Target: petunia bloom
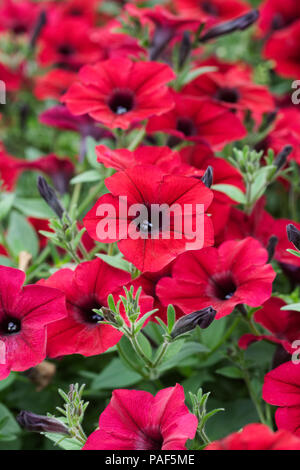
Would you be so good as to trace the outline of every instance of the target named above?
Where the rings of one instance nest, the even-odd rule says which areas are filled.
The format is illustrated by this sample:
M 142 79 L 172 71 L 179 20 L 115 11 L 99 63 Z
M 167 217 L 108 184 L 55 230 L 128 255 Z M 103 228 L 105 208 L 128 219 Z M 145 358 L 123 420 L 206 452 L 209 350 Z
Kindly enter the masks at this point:
M 260 9 L 260 16 L 259 27 L 263 33 L 272 33 L 280 29 L 286 28 L 299 19 L 300 19 L 300 5 L 298 1 L 292 0 L 286 0 L 284 3 L 280 0 L 265 0 L 262 5 Z
M 240 451 L 261 450 L 300 450 L 300 439 L 291 433 L 283 430 L 280 430 L 276 432 L 272 432 L 268 426 L 258 423 L 254 423 L 246 426 L 239 432 L 234 433 L 218 441 L 213 442 L 206 447 L 205 450 L 227 450 L 231 451 L 236 450 Z
M 38 57 L 39 63 L 43 66 L 54 65 L 67 68 L 75 71 L 86 63 L 101 60 L 102 56 L 101 50 L 97 44 L 91 38 L 91 34 L 90 27 L 85 23 L 77 19 L 67 19 L 62 22 L 51 22 L 43 29 L 40 39 L 39 37 L 40 51 Z
M 29 285 L 22 287 L 25 280 L 25 273 L 17 269 L 0 266 L 0 297 L 1 301 L 0 316 L 0 380 L 6 378 L 9 374 L 11 370 L 16 371 L 23 371 L 35 366 L 44 360 L 46 356 L 46 327 L 53 322 L 65 318 L 67 314 L 65 303 L 65 298 L 62 292 L 56 289 L 37 285 Z
M 300 73 L 300 60 L 298 51 L 298 47 L 300 38 L 300 19 L 290 26 L 279 31 L 273 34 L 270 39 L 266 42 L 264 50 L 264 55 L 266 59 L 271 59 L 275 61 L 275 69 L 279 75 L 288 78 L 298 78 Z
M 88 65 L 82 68 L 79 73 L 80 82 L 75 82 L 61 100 L 66 103 L 71 112 L 76 115 L 88 114 L 94 119 L 111 128 L 119 128 L 126 129 L 133 124 L 155 115 L 159 115 L 171 109 L 174 105 L 172 97 L 166 86 L 175 76 L 171 68 L 167 65 L 155 62 L 134 62 L 128 59 L 117 58 L 101 62 L 94 65 Z
M 233 241 L 223 243 L 218 249 L 210 247 L 199 251 L 186 253 L 179 257 L 174 264 L 171 278 L 160 279 L 156 289 L 156 293 L 164 305 L 173 304 L 180 307 L 186 314 L 205 307 L 212 306 L 217 312 L 217 319 L 230 314 L 237 305 L 244 303 L 253 307 L 261 306 L 272 294 L 272 283 L 276 275 L 271 265 L 267 264 L 268 253 L 258 241 L 249 237 L 239 242 Z
M 191 414 L 184 403 L 184 391 L 182 386 L 178 384 L 176 386 L 160 390 L 155 397 L 146 391 L 126 390 L 114 390 L 110 403 L 100 416 L 99 423 L 99 429 L 93 432 L 88 438 L 83 450 L 185 450 L 186 439 L 193 439 L 196 432 L 198 421 L 195 415 Z
M 300 337 L 300 317 L 299 312 L 282 310 L 280 309 L 287 305 L 281 298 L 273 297 L 264 303 L 262 308 L 254 314 L 254 320 L 267 330 L 272 334 L 265 334 L 258 336 L 250 334 L 246 334 L 240 338 L 239 345 L 241 348 L 246 349 L 251 344 L 256 341 L 267 340 L 282 345 L 288 353 L 292 354 L 295 350 L 292 343 Z
M 147 126 L 148 133 L 161 132 L 166 133 L 178 139 L 183 139 L 195 142 L 204 142 L 217 150 L 222 148 L 225 144 L 242 138 L 246 135 L 246 131 L 239 118 L 227 108 L 219 104 L 207 99 L 200 99 L 173 92 L 172 95 L 175 102 L 175 107 L 167 113 L 151 118 Z
M 179 13 L 195 17 L 206 23 L 207 26 L 211 26 L 237 17 L 249 12 L 249 6 L 244 2 L 240 0 L 226 0 L 226 3 L 222 0 L 176 0 L 176 6 Z
M 212 224 L 206 212 L 213 199 L 213 194 L 201 181 L 186 177 L 167 174 L 159 168 L 149 165 L 138 165 L 119 172 L 104 181 L 111 193 L 101 197 L 85 217 L 84 224 L 89 234 L 93 239 L 107 243 L 112 243 L 118 241 L 118 247 L 125 257 L 141 271 L 158 271 L 164 267 L 180 254 L 187 250 L 199 249 L 213 244 L 213 231 Z
M 81 354 L 85 356 L 99 355 L 119 342 L 122 334 L 109 325 L 98 324 L 103 318 L 92 310 L 107 307 L 107 298 L 109 294 L 113 294 L 118 302 L 118 295 L 123 293 L 122 287 L 130 282 L 131 277 L 129 273 L 112 267 L 100 259 L 96 260 L 80 263 L 74 271 L 70 269 L 60 269 L 47 280 L 39 281 L 44 285 L 59 289 L 65 294 L 68 313 L 68 317 L 51 325 L 48 330 L 47 354 L 51 357 L 55 357 L 73 354 Z M 141 298 L 141 312 L 145 313 L 151 310 L 153 301 L 150 297 L 145 296 Z
M 263 113 L 272 111 L 275 107 L 275 103 L 273 97 L 266 87 L 254 83 L 251 79 L 251 70 L 245 67 L 234 65 L 218 63 L 216 60 L 217 70 L 202 75 L 197 78 L 184 87 L 183 92 L 185 94 L 200 98 L 208 98 L 229 108 L 240 112 L 242 120 L 245 112 L 249 110 L 256 115 L 262 115 Z M 228 66 L 226 71 L 223 70 L 226 65 Z M 221 70 L 218 68 L 221 64 Z
M 287 362 L 272 370 L 267 374 L 266 374 L 263 387 L 263 399 L 268 403 L 279 407 L 276 412 L 275 416 L 277 425 L 279 429 L 285 429 L 290 431 L 300 437 L 300 369 L 299 364 L 295 364 L 292 362 Z

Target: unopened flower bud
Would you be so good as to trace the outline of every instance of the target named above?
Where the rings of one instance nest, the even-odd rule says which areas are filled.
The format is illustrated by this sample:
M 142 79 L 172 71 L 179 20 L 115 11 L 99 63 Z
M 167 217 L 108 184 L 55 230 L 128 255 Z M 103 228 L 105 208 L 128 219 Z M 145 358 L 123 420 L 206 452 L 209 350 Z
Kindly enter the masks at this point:
M 111 324 L 116 326 L 119 327 L 123 326 L 124 322 L 120 315 L 117 314 L 113 312 L 113 311 L 106 307 L 102 307 L 101 310 L 102 316 L 104 321 L 111 323 Z
M 35 414 L 30 412 L 25 411 L 21 411 L 17 417 L 17 420 L 20 426 L 25 429 L 32 432 L 42 432 L 55 433 L 67 435 L 69 434 L 68 429 L 63 423 L 58 420 L 54 418 L 49 417 Z
M 180 45 L 179 52 L 179 68 L 182 69 L 182 68 L 185 64 L 190 54 L 192 46 L 191 37 L 190 39 L 190 34 L 187 30 L 183 33 L 183 37 Z
M 213 180 L 213 168 L 210 166 L 209 165 L 205 172 L 202 178 L 201 179 L 204 184 L 207 188 L 210 188 L 212 186 Z
M 259 17 L 259 11 L 255 9 L 239 17 L 232 20 L 221 23 L 215 26 L 210 29 L 200 38 L 200 42 L 205 42 L 211 39 L 214 39 L 221 36 L 240 30 L 244 30 L 251 26 L 252 24 L 256 22 Z
M 205 329 L 210 326 L 210 325 L 214 319 L 217 312 L 211 306 L 184 316 L 179 319 L 175 324 L 171 333 L 171 336 L 173 339 L 194 329 L 198 326 L 202 329 Z
M 38 17 L 32 33 L 31 35 L 30 42 L 30 48 L 33 49 L 40 35 L 42 30 L 46 24 L 47 22 L 46 10 L 42 10 Z
M 284 167 L 287 161 L 288 156 L 290 155 L 293 150 L 293 146 L 289 145 L 286 145 L 282 150 L 276 157 L 274 163 L 274 165 L 277 167 L 277 171 Z
M 278 243 L 278 237 L 274 235 L 273 235 L 269 238 L 267 247 L 268 255 L 268 259 L 267 263 L 270 263 L 272 260 L 275 254 L 276 247 Z
M 287 224 L 287 230 L 288 240 L 292 243 L 293 243 L 296 248 L 296 249 L 300 250 L 300 232 L 293 224 L 289 224 L 288 226 Z
M 38 184 L 37 184 L 40 195 L 51 208 L 60 219 L 61 219 L 64 213 L 64 209 L 59 201 L 53 188 L 49 186 L 45 179 L 41 176 L 39 176 L 38 179 Z
M 154 33 L 153 37 L 149 50 L 149 57 L 151 61 L 157 60 L 158 58 L 165 49 L 174 35 L 174 33 L 173 29 L 158 25 L 157 25 L 155 30 Z

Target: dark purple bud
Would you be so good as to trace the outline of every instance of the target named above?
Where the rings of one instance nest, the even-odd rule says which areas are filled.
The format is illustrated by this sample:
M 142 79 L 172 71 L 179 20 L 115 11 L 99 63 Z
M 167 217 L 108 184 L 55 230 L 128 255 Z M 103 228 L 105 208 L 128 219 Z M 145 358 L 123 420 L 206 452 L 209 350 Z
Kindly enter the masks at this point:
M 157 25 L 155 30 L 154 33 L 153 37 L 149 50 L 149 56 L 150 60 L 157 60 L 158 58 L 167 46 L 172 38 L 173 38 L 174 33 L 173 29 Z
M 213 321 L 217 312 L 211 306 L 184 316 L 179 319 L 175 324 L 171 333 L 171 336 L 173 339 L 196 328 L 198 325 L 202 329 L 207 329 Z
M 293 146 L 289 145 L 286 145 L 282 150 L 276 157 L 274 163 L 274 164 L 277 168 L 277 171 L 284 167 L 287 162 L 287 159 L 293 150 Z
M 49 186 L 45 179 L 41 176 L 38 177 L 38 182 L 37 184 L 40 195 L 51 208 L 57 216 L 61 219 L 64 213 L 64 209 L 59 201 L 53 188 Z
M 210 188 L 212 186 L 213 180 L 213 168 L 210 166 L 209 165 L 205 172 L 202 178 L 201 179 L 204 184 L 207 188 Z
M 273 235 L 269 238 L 267 247 L 268 255 L 268 259 L 267 263 L 270 263 L 274 257 L 277 244 L 278 244 L 278 237 L 277 237 L 274 235 Z
M 235 31 L 241 30 L 245 30 L 257 21 L 259 17 L 259 11 L 255 9 L 237 18 L 220 24 L 215 26 L 210 29 L 200 38 L 200 42 L 205 42 L 209 40 L 217 38 L 221 36 L 226 35 Z
M 64 424 L 58 420 L 54 418 L 49 417 L 35 414 L 30 412 L 25 411 L 21 411 L 17 417 L 17 421 L 21 427 L 29 431 L 34 432 L 42 432 L 55 433 L 67 435 L 69 434 L 68 428 Z
M 192 48 L 192 44 L 190 36 L 190 33 L 187 31 L 185 31 L 180 45 L 179 52 L 179 68 L 182 69 L 182 68 L 185 64 L 190 54 Z
M 287 230 L 288 240 L 292 243 L 293 243 L 296 248 L 296 249 L 300 250 L 300 232 L 293 224 L 289 224 L 288 226 L 287 224 Z
M 33 49 L 40 35 L 42 30 L 46 24 L 47 22 L 46 10 L 42 10 L 38 17 L 31 36 L 30 41 L 30 48 Z

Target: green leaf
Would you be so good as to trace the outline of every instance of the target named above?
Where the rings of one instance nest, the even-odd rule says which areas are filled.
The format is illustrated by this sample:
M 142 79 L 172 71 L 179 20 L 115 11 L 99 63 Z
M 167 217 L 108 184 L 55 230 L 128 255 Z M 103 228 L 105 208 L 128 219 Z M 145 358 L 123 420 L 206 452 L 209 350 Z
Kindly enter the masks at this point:
M 217 67 L 213 66 L 202 66 L 204 67 L 199 67 L 188 72 L 186 76 L 181 80 L 181 84 L 184 85 L 188 84 L 189 83 L 205 73 L 214 72 L 218 70 Z
M 152 355 L 152 349 L 151 345 L 149 341 L 143 333 L 139 333 L 137 337 L 137 340 L 143 351 L 146 356 L 150 359 L 151 359 Z
M 90 182 L 100 181 L 101 177 L 100 173 L 98 171 L 94 170 L 89 170 L 87 171 L 82 173 L 78 175 L 71 179 L 71 184 L 83 183 Z
M 14 262 L 9 258 L 5 256 L 0 256 L 0 265 L 10 267 L 14 267 Z
M 12 372 L 11 372 L 9 376 L 7 378 L 0 381 L 0 391 L 1 391 L 8 387 L 15 381 L 16 377 L 16 373 Z
M 100 258 L 111 266 L 123 270 L 127 272 L 130 272 L 130 263 L 123 259 L 121 254 L 120 254 L 116 256 L 111 256 L 100 253 L 95 255 Z
M 287 249 L 286 251 L 298 257 L 300 257 L 300 252 L 292 249 Z
M 202 330 L 201 333 L 201 340 L 205 345 L 211 349 L 213 349 L 219 342 L 222 338 L 224 336 L 227 323 L 227 318 L 221 318 L 223 319 L 213 321 L 213 322 L 206 330 Z
M 13 254 L 17 257 L 21 251 L 26 251 L 30 253 L 34 257 L 38 254 L 39 248 L 39 243 L 38 238 L 34 229 L 27 221 L 25 217 L 17 212 L 13 211 L 10 216 L 8 228 L 7 233 L 7 243 L 9 247 Z
M 20 428 L 18 424 L 11 413 L 10 412 L 4 405 L 0 404 L 0 431 L 1 435 L 0 440 L 8 441 L 15 439 L 16 435 L 20 432 Z
M 52 211 L 43 199 L 16 198 L 14 202 L 14 207 L 25 215 L 29 217 L 34 217 L 40 219 L 45 219 L 53 217 L 53 213 Z
M 137 383 L 141 380 L 141 375 L 127 368 L 119 358 L 114 358 L 109 364 L 91 383 L 91 390 L 96 390 L 111 389 L 127 387 Z
M 233 200 L 239 203 L 244 204 L 246 203 L 246 197 L 244 193 L 238 188 L 232 185 L 224 184 L 216 184 L 211 187 L 211 189 L 221 192 L 225 194 L 231 198 Z
M 228 367 L 223 367 L 219 369 L 216 370 L 216 374 L 217 373 L 223 376 L 234 379 L 241 379 L 243 378 L 243 374 L 241 370 L 237 367 L 233 366 L 226 366 Z
M 207 347 L 200 343 L 194 342 L 186 342 L 180 349 L 179 353 L 176 354 L 169 359 L 165 361 L 163 361 L 159 368 L 162 371 L 170 369 L 174 367 L 179 366 L 181 365 L 182 361 L 191 356 L 196 354 L 205 352 L 209 352 L 209 349 Z
M 168 330 L 170 334 L 172 330 L 176 320 L 176 313 L 174 308 L 173 305 L 170 304 L 168 307 L 167 311 L 168 329 Z
M 97 143 L 91 136 L 90 136 L 86 138 L 86 157 L 88 161 L 92 168 L 97 169 L 99 169 L 99 164 L 97 161 L 97 156 L 95 150 Z
M 14 202 L 15 196 L 15 194 L 13 193 L 3 193 L 2 195 L 1 193 L 0 204 L 0 220 L 4 219 L 11 209 Z
M 43 433 L 44 437 L 45 436 L 50 440 L 56 445 L 61 448 L 65 450 L 81 450 L 83 444 L 80 444 L 77 440 L 72 438 L 68 438 L 60 434 L 52 433 Z
M 290 304 L 285 306 L 281 308 L 281 310 L 286 311 L 295 311 L 300 312 L 300 303 L 296 303 L 294 304 Z

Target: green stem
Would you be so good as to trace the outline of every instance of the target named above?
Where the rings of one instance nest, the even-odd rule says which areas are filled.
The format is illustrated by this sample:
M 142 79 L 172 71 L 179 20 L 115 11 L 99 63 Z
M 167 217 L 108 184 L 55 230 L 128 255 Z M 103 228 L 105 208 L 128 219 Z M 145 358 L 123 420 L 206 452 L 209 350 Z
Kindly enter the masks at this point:
M 104 186 L 104 182 L 102 181 L 97 185 L 95 186 L 93 190 L 92 189 L 86 198 L 79 207 L 78 210 L 78 215 L 80 216 L 94 200 L 98 195 L 101 190 Z
M 237 317 L 225 334 L 213 349 L 208 353 L 208 357 L 210 356 L 220 348 L 232 334 L 240 322 L 241 318 L 239 317 Z
M 123 352 L 118 343 L 117 346 L 118 352 L 120 356 L 129 367 L 130 368 L 139 374 L 145 379 L 148 379 L 148 375 L 146 374 L 135 365 Z
M 144 354 L 144 352 L 139 344 L 137 339 L 135 335 L 133 334 L 129 336 L 128 337 L 132 346 L 136 353 L 149 368 L 152 369 L 153 367 L 152 361 Z
M 264 416 L 264 414 L 262 410 L 261 404 L 259 400 L 253 391 L 250 378 L 249 375 L 248 370 L 244 369 L 243 368 L 244 380 L 246 385 L 251 399 L 255 407 L 260 420 L 262 424 L 264 424 L 268 425 Z

